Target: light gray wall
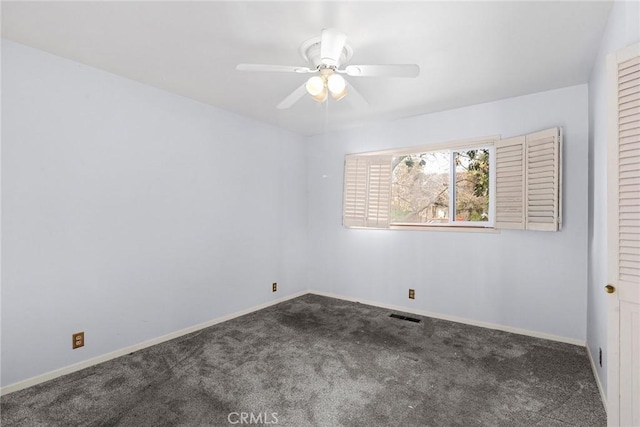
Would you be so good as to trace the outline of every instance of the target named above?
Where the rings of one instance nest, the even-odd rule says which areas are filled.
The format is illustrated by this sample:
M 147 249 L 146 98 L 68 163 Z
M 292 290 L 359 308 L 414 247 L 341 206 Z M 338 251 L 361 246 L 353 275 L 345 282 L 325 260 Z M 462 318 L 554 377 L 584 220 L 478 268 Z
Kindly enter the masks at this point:
M 587 204 L 588 94 L 586 84 L 454 110 L 368 126 L 363 128 L 310 138 L 308 160 L 309 210 L 309 288 L 361 299 L 530 330 L 580 340 L 586 339 L 587 225 Z M 345 229 L 341 224 L 344 154 L 432 143 L 498 134 L 509 137 L 546 129 L 561 125 L 564 130 L 564 224 L 562 232 L 504 231 L 498 234 L 459 232 L 375 230 Z M 412 301 L 407 298 L 408 288 L 416 288 L 416 299 Z
M 306 243 L 306 141 L 302 137 L 141 84 L 5 40 L 2 45 L 2 345 L 2 385 L 6 385 L 306 289 L 304 268 Z M 71 351 L 71 333 L 86 331 L 86 347 Z M 271 294 L 271 282 L 279 281 L 279 292 Z
M 607 297 L 602 288 L 607 284 L 607 216 L 606 212 L 607 186 L 606 158 L 607 152 L 607 88 L 606 59 L 607 55 L 640 40 L 640 2 L 614 2 L 589 82 L 589 154 L 589 250 L 587 343 L 596 363 L 597 373 L 606 393 L 607 379 Z M 598 360 L 599 348 L 603 349 L 603 366 L 599 367 Z

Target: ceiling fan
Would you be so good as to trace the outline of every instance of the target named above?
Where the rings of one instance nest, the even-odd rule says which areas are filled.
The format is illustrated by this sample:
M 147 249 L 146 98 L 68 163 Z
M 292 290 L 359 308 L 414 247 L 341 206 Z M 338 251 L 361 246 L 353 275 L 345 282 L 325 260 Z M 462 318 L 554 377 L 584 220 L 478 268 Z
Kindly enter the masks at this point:
M 346 35 L 338 30 L 332 28 L 322 29 L 321 37 L 315 37 L 304 42 L 299 48 L 299 52 L 303 59 L 308 62 L 311 66 L 294 66 L 255 64 L 238 64 L 236 69 L 242 71 L 277 72 L 291 72 L 303 74 L 315 74 L 302 85 L 295 90 L 277 105 L 277 109 L 288 109 L 307 93 L 316 101 L 325 102 L 330 94 L 333 99 L 339 100 L 345 97 L 348 91 L 357 103 L 367 105 L 363 97 L 340 74 L 345 74 L 350 77 L 417 77 L 420 71 L 419 66 L 415 64 L 369 65 L 348 65 L 342 69 L 338 68 L 353 56 L 353 50 L 346 42 Z

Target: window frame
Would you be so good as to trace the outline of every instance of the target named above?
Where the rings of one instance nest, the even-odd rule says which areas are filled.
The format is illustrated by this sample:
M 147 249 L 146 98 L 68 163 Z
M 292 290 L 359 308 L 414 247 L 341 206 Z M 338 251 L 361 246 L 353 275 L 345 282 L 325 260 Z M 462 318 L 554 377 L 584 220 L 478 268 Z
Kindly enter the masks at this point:
M 484 138 L 480 138 L 481 142 L 477 144 L 473 143 L 468 139 L 463 146 L 458 142 L 447 143 L 448 146 L 442 146 L 435 149 L 430 146 L 416 147 L 417 149 L 409 153 L 405 153 L 403 148 L 401 155 L 409 155 L 422 154 L 436 152 L 448 152 L 449 162 L 449 223 L 434 223 L 430 224 L 424 223 L 402 222 L 396 222 L 390 221 L 389 226 L 397 229 L 407 227 L 413 228 L 434 227 L 440 228 L 444 227 L 485 228 L 494 228 L 495 224 L 495 160 L 494 156 L 495 150 L 494 146 L 495 138 L 490 142 Z M 457 196 L 456 186 L 455 157 L 454 153 L 463 152 L 473 150 L 486 150 L 489 152 L 489 194 L 488 221 L 455 221 Z

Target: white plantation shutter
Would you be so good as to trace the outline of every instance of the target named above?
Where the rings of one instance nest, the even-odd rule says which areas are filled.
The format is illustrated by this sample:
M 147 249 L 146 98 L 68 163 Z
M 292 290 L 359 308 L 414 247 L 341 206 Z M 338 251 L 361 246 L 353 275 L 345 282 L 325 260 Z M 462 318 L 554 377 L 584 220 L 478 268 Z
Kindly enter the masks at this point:
M 618 148 L 618 231 L 619 280 L 636 283 L 640 281 L 640 57 L 636 57 L 630 60 L 618 64 L 618 94 L 617 98 L 618 112 L 618 124 L 617 128 Z
M 561 226 L 561 167 L 562 137 L 559 127 L 527 135 L 496 141 L 496 228 L 551 231 L 558 231 Z
M 526 135 L 526 196 L 525 200 L 526 210 L 526 229 L 531 230 L 557 231 L 560 227 L 561 158 L 560 160 L 561 146 L 560 130 L 556 128 Z
M 496 141 L 495 145 L 496 179 L 496 220 L 495 224 L 497 228 L 512 229 L 525 229 L 525 207 L 524 203 L 525 197 L 525 136 Z
M 356 226 L 365 227 L 366 209 L 367 191 L 368 169 L 368 162 L 366 158 L 361 156 L 352 156 L 345 159 L 344 187 L 343 216 L 343 226 Z
M 367 227 L 385 228 L 389 227 L 390 219 L 391 178 L 391 157 L 387 156 L 378 156 L 370 159 L 369 168 L 369 196 L 367 206 Z
M 343 225 L 349 227 L 359 227 L 388 228 L 390 220 L 391 174 L 391 156 L 364 156 L 352 155 L 345 158 L 344 190 L 343 213 Z

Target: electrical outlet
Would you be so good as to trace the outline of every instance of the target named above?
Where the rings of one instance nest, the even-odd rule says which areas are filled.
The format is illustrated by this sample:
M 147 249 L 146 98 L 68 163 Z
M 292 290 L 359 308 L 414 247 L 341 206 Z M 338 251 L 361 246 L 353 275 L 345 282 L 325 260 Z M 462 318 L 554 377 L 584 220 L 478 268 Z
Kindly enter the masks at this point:
M 277 290 L 277 284 L 275 281 L 272 285 L 272 292 L 276 292 Z
M 79 348 L 84 346 L 84 332 L 80 332 L 72 335 L 72 349 L 74 349 Z
M 409 299 L 415 299 L 415 290 L 413 289 L 409 289 Z
M 602 350 L 603 349 L 599 348 L 599 364 L 601 368 L 602 366 Z

